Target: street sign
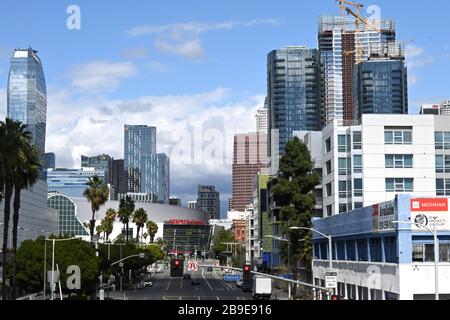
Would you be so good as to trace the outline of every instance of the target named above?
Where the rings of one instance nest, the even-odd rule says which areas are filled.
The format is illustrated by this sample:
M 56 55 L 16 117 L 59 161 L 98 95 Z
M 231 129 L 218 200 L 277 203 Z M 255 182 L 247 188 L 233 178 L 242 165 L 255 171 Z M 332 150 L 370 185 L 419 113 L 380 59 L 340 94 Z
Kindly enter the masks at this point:
M 335 272 L 328 272 L 330 273 L 326 273 L 326 278 L 325 280 L 326 284 L 326 288 L 329 289 L 333 289 L 337 290 L 337 273 Z
M 197 272 L 198 270 L 198 262 L 196 261 L 189 261 L 188 266 L 188 270 L 192 272 Z
M 224 277 L 224 281 L 229 282 L 236 282 L 241 281 L 241 276 L 238 274 L 225 274 Z

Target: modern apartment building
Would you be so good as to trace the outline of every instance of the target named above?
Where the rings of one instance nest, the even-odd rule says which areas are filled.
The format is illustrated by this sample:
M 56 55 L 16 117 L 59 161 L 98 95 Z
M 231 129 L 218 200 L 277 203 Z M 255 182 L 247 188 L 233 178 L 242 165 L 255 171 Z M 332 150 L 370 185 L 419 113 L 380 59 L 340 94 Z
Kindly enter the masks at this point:
M 125 193 L 152 193 L 156 195 L 161 203 L 168 204 L 170 195 L 170 159 L 164 154 L 160 154 L 156 153 L 156 128 L 143 125 L 125 125 L 124 135 L 125 145 L 124 143 L 125 153 L 124 167 L 125 175 Z
M 399 194 L 411 194 L 418 197 L 450 196 L 450 127 L 450 116 L 418 115 L 363 115 L 360 123 L 350 126 L 343 126 L 341 121 L 335 120 L 322 131 L 322 139 L 323 153 L 322 159 L 323 177 L 323 218 L 352 210 L 392 200 Z
M 220 195 L 218 191 L 216 191 L 215 186 L 208 186 L 198 185 L 198 189 L 197 210 L 201 211 L 210 215 L 210 219 L 220 219 Z
M 324 88 L 324 97 L 325 101 L 324 118 L 323 126 L 330 123 L 333 119 L 344 120 L 352 120 L 354 115 L 352 74 L 354 66 L 367 60 L 373 53 L 403 56 L 403 49 L 401 45 L 395 43 L 396 35 L 395 24 L 393 20 L 382 20 L 374 21 L 375 28 L 367 26 L 361 23 L 358 29 L 356 26 L 355 19 L 351 17 L 320 16 L 318 24 L 318 47 L 323 64 L 325 81 Z M 305 130 L 315 130 L 309 128 Z
M 309 49 L 303 46 L 288 47 L 270 52 L 268 55 L 268 64 L 267 68 L 268 82 L 269 136 L 270 134 L 269 145 L 270 156 L 276 151 L 280 155 L 284 155 L 286 143 L 292 138 L 293 131 L 306 130 L 320 130 L 322 121 L 323 99 L 323 81 L 321 60 L 317 49 Z M 278 150 L 271 150 L 277 146 L 272 146 L 274 137 L 274 130 L 278 130 L 279 140 L 279 146 Z
M 407 70 L 404 57 L 371 56 L 365 61 L 355 66 L 353 70 L 353 110 L 354 112 L 353 119 L 360 119 L 363 114 L 408 114 L 408 87 Z
M 256 132 L 261 133 L 268 134 L 268 130 L 269 122 L 268 115 L 269 111 L 266 105 L 265 107 L 257 110 L 256 119 Z
M 236 134 L 234 140 L 234 156 L 232 172 L 232 192 L 232 210 L 244 211 L 248 205 L 253 201 L 253 179 L 258 173 L 265 170 L 268 166 L 267 147 L 267 135 L 263 133 L 249 133 L 247 134 Z
M 47 175 L 48 193 L 60 193 L 67 196 L 72 197 L 79 198 L 83 198 L 83 193 L 87 187 L 89 180 L 96 176 L 105 181 L 105 170 L 95 170 L 95 168 L 67 169 L 65 168 L 59 168 L 55 169 L 47 169 Z

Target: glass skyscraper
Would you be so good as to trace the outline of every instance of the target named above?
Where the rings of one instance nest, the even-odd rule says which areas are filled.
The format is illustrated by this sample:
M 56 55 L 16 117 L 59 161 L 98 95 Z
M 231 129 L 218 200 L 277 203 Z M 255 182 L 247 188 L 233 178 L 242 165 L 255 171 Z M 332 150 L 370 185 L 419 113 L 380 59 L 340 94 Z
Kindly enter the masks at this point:
M 355 67 L 353 76 L 354 104 L 354 119 L 360 119 L 363 114 L 408 114 L 407 68 L 403 58 L 373 57 Z
M 112 158 L 108 155 L 106 154 L 102 154 L 102 155 L 91 157 L 81 155 L 81 167 L 84 168 L 94 168 L 99 171 L 104 171 L 105 173 L 104 177 L 105 181 L 104 182 L 108 184 L 112 184 Z
M 34 49 L 31 48 L 27 49 L 16 49 L 11 60 L 9 75 L 7 93 L 7 112 L 10 119 L 21 122 L 28 125 L 28 129 L 32 134 L 33 143 L 40 152 L 41 163 L 44 164 L 46 129 L 47 97 L 46 82 L 41 61 Z
M 83 193 L 88 186 L 87 185 L 90 179 L 94 178 L 96 176 L 103 180 L 105 179 L 105 170 L 96 170 L 93 168 L 83 168 L 79 169 L 47 169 L 47 175 L 48 193 L 60 193 L 70 197 L 83 198 Z
M 279 154 L 283 156 L 286 143 L 293 138 L 293 131 L 311 131 L 320 129 L 323 105 L 323 93 L 322 95 L 323 81 L 322 70 L 318 50 L 304 47 L 288 47 L 281 49 L 272 51 L 268 56 L 268 96 L 269 118 L 269 132 L 272 138 L 272 130 L 279 129 Z M 269 138 L 270 152 L 272 147 L 272 142 Z
M 124 161 L 125 181 L 125 193 L 151 193 L 157 196 L 159 202 L 168 204 L 170 196 L 170 159 L 164 154 L 156 154 L 156 128 L 143 125 L 126 125 L 124 133 L 125 137 L 124 151 L 125 157 Z

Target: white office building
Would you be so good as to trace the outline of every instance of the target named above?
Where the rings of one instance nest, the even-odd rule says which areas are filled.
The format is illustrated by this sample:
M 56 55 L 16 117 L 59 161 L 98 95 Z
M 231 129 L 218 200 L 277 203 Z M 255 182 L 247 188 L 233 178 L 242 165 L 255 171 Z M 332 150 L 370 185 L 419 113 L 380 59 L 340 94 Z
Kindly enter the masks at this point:
M 323 217 L 326 217 L 387 201 L 393 200 L 397 194 L 408 193 L 419 197 L 450 196 L 450 177 L 446 177 L 450 170 L 450 116 L 420 115 L 363 115 L 361 122 L 352 126 L 342 126 L 342 121 L 335 120 L 322 130 L 323 206 Z M 306 141 L 311 148 L 311 142 Z

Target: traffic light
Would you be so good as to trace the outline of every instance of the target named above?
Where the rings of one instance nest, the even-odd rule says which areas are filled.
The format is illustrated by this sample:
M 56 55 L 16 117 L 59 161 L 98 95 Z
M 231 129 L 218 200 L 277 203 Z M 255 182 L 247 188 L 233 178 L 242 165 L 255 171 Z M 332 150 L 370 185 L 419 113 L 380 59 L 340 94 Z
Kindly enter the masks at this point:
M 332 295 L 331 299 L 332 301 L 336 301 L 341 300 L 339 296 L 337 295 Z
M 173 259 L 171 262 L 170 276 L 173 277 L 183 277 L 184 272 L 183 267 L 184 269 L 183 260 L 181 259 Z
M 251 288 L 253 284 L 252 283 L 251 265 L 245 265 L 243 268 L 243 287 L 246 288 Z

